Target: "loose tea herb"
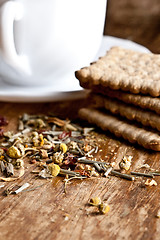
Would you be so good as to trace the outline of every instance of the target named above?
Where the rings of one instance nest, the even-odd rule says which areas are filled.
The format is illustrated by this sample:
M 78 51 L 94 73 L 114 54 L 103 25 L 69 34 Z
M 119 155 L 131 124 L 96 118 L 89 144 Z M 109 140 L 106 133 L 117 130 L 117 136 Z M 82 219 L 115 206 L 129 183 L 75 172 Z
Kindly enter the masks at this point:
M 108 213 L 110 209 L 109 205 L 105 203 L 101 203 L 98 207 L 100 213 L 105 214 L 107 214 Z
M 134 180 L 136 179 L 132 176 L 128 174 L 124 174 L 114 170 L 111 170 L 111 174 L 115 175 L 116 176 L 120 176 L 118 177 L 122 178 L 133 181 Z
M 90 199 L 89 204 L 95 206 L 99 206 L 97 205 L 101 204 L 101 199 L 98 197 L 94 197 Z
M 28 115 L 26 113 L 19 117 L 18 132 L 14 133 L 10 131 L 4 132 L 3 137 L 0 144 L 0 149 L 1 171 L 4 176 L 0 176 L 0 180 L 7 181 L 14 181 L 19 178 L 23 176 L 27 159 L 31 164 L 35 164 L 41 168 L 38 172 L 39 177 L 45 178 L 49 178 L 54 177 L 58 175 L 66 175 L 72 177 L 77 177 L 79 178 L 95 176 L 99 176 L 99 174 L 95 172 L 95 168 L 84 164 L 83 169 L 78 168 L 80 167 L 78 160 L 81 156 L 85 156 L 89 158 L 90 154 L 95 150 L 90 146 L 88 144 L 86 145 L 84 141 L 86 135 L 93 129 L 86 130 L 84 135 L 84 129 L 76 125 L 72 125 L 69 120 L 63 120 L 56 117 L 45 116 L 41 115 Z M 84 150 L 87 145 L 90 151 L 84 153 Z
M 127 158 L 125 155 L 119 164 L 120 169 L 123 169 L 127 171 L 130 169 L 131 164 L 132 156 L 128 156 Z
M 15 191 L 13 192 L 16 194 L 17 194 L 21 192 L 25 189 L 29 187 L 31 185 L 28 183 L 24 183 L 22 186 Z
M 60 173 L 60 169 L 59 165 L 52 163 L 48 165 L 48 169 L 50 173 L 54 178 L 56 176 Z
M 148 173 L 129 172 L 131 165 L 132 156 L 124 156 L 119 164 L 120 170 L 126 170 L 128 174 L 125 174 L 115 169 L 115 162 L 108 162 L 100 158 L 102 149 L 99 146 L 93 136 L 93 128 L 83 128 L 77 124 L 73 123 L 69 120 L 63 120 L 56 117 L 41 115 L 29 115 L 25 113 L 19 117 L 18 130 L 16 133 L 9 131 L 4 131 L 0 136 L 0 163 L 1 173 L 0 180 L 8 182 L 17 180 L 24 175 L 27 164 L 34 164 L 35 168 L 30 171 L 38 176 L 37 177 L 48 179 L 63 175 L 65 184 L 65 192 L 66 190 L 66 184 L 75 179 L 81 179 L 95 177 L 103 177 L 114 176 L 133 181 L 135 179 L 133 175 L 140 176 L 152 177 L 159 174 L 158 172 Z M 4 118 L 0 116 L 0 126 L 6 125 L 9 122 Z M 102 205 L 100 211 L 104 212 L 109 210 L 103 210 Z
M 23 176 L 25 171 L 24 172 L 24 167 L 21 167 L 19 170 L 19 175 L 14 177 L 0 177 L 0 180 L 8 182 L 11 182 L 16 180 L 22 177 Z
M 91 206 L 95 206 L 98 210 L 100 214 L 105 214 L 109 212 L 110 208 L 110 206 L 106 203 L 102 201 L 100 197 L 94 197 L 90 199 L 89 203 Z
M 145 173 L 137 172 L 131 172 L 131 175 L 133 175 L 145 177 L 153 178 L 154 176 L 154 174 Z
M 147 179 L 145 183 L 146 186 L 157 186 L 157 182 L 156 181 L 152 179 L 151 181 L 151 179 Z

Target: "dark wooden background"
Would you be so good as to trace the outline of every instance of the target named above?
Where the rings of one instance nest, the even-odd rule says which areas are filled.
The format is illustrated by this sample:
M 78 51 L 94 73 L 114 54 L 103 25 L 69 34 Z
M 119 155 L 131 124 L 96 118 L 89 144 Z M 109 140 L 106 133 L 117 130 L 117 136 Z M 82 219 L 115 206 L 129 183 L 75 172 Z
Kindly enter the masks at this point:
M 124 38 L 129 39 L 136 42 L 141 44 L 149 48 L 152 52 L 156 53 L 160 53 L 160 0 L 108 0 L 108 4 L 106 22 L 104 32 L 105 35 L 109 35 Z

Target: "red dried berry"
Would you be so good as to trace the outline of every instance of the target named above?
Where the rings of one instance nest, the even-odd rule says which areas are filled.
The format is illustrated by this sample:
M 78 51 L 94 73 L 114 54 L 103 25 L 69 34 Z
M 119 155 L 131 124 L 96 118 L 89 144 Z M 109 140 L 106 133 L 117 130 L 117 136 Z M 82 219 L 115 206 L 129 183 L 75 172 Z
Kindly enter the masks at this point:
M 74 171 L 78 173 L 82 176 L 90 177 L 89 173 L 84 170 L 76 170 Z
M 69 167 L 73 170 L 74 169 L 76 165 L 77 159 L 77 158 L 73 156 L 75 155 L 73 155 L 69 153 L 68 153 L 63 162 L 63 164 L 65 167 Z
M 58 136 L 59 139 L 63 139 L 67 137 L 71 137 L 71 131 L 68 132 L 64 131 Z

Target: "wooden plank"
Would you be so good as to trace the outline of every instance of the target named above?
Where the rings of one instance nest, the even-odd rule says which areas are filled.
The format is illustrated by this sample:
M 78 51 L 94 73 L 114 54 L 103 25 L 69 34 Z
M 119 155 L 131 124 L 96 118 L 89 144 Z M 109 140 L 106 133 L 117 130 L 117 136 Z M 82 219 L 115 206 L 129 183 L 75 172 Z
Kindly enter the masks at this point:
M 0 198 L 1 202 L 0 207 L 0 239 L 57 239 L 111 239 L 159 239 L 159 219 L 155 217 L 160 206 L 159 201 L 160 193 L 159 189 L 160 177 L 154 177 L 159 185 L 155 187 L 144 187 L 143 178 L 139 178 L 134 182 L 125 180 L 114 176 L 107 178 L 95 178 L 73 181 L 67 185 L 67 194 L 64 190 L 64 186 L 63 177 L 57 177 L 50 181 L 42 179 L 35 179 L 34 175 L 29 173 L 34 166 L 29 164 L 24 177 L 14 184 L 21 185 L 27 181 L 34 187 L 45 183 L 42 187 L 38 188 L 34 191 L 26 192 L 16 195 L 2 196 L 3 189 L 0 189 Z M 145 163 L 149 164 L 152 168 L 160 169 L 160 162 L 159 164 L 160 153 L 145 150 L 138 146 L 134 146 L 116 138 L 107 132 L 105 136 L 100 129 L 96 131 L 94 140 L 98 142 L 99 148 L 103 150 L 97 153 L 96 159 L 104 158 L 107 161 L 115 161 L 117 167 L 119 162 L 125 155 L 129 155 L 133 156 L 131 171 L 137 170 L 139 165 Z M 24 112 L 33 113 L 45 113 L 52 111 L 56 114 L 63 117 L 68 116 L 75 115 L 79 106 L 84 104 L 77 101 L 73 110 L 73 102 L 61 103 L 28 104 L 6 103 L 0 103 L 0 114 L 6 115 L 9 120 L 9 129 L 15 129 L 18 115 Z M 89 199 L 94 196 L 98 196 L 110 205 L 110 210 L 107 215 L 100 215 L 96 208 L 88 205 Z M 4 184 L 10 186 L 12 183 Z
M 136 42 L 145 46 L 155 53 L 160 53 L 160 35 L 159 31 L 160 13 L 160 0 L 140 0 L 142 1 L 136 0 L 108 0 L 107 16 L 104 30 L 104 34 L 131 40 Z
M 50 181 L 35 178 L 29 171 L 36 166 L 28 164 L 23 177 L 14 183 L 19 186 L 28 181 L 33 186 L 39 186 L 45 184 L 34 191 L 26 192 L 16 195 L 4 196 L 2 187 L 0 190 L 0 239 L 8 240 L 13 239 L 19 240 L 23 239 L 36 240 L 50 240 L 54 239 L 59 240 L 63 239 L 70 240 L 106 239 L 119 240 L 125 239 L 148 240 L 159 240 L 160 230 L 160 219 L 156 217 L 157 212 L 160 208 L 159 197 L 160 199 L 160 177 L 154 177 L 158 185 L 150 187 L 144 185 L 145 178 L 139 178 L 134 181 L 129 181 L 113 176 L 109 178 L 94 178 L 82 180 L 76 180 L 67 185 L 65 194 L 64 187 L 63 177 L 57 177 Z M 154 0 L 151 5 L 149 0 L 139 1 L 119 0 L 121 1 L 108 0 L 108 12 L 107 22 L 104 33 L 115 36 L 124 38 L 128 38 L 143 44 L 156 53 L 160 52 L 159 47 L 159 0 Z M 150 165 L 153 169 L 160 169 L 160 153 L 151 151 L 147 151 L 138 146 L 134 146 L 108 133 L 104 134 L 101 130 L 96 130 L 95 135 L 95 139 L 98 143 L 99 147 L 102 151 L 97 153 L 96 159 L 104 158 L 107 161 L 115 161 L 117 167 L 124 155 L 129 155 L 133 156 L 131 171 L 137 170 L 139 165 L 146 163 Z M 67 101 L 56 103 L 0 103 L 0 115 L 5 115 L 9 121 L 9 125 L 4 129 L 16 130 L 18 115 L 26 112 L 30 114 L 54 112 L 53 113 L 62 118 L 68 117 L 72 119 L 77 119 L 77 110 L 86 103 L 82 101 Z M 106 200 L 110 207 L 110 211 L 105 215 L 98 214 L 97 209 L 88 205 L 88 202 L 92 196 L 99 196 L 102 200 Z M 4 183 L 6 187 L 12 185 L 13 183 Z

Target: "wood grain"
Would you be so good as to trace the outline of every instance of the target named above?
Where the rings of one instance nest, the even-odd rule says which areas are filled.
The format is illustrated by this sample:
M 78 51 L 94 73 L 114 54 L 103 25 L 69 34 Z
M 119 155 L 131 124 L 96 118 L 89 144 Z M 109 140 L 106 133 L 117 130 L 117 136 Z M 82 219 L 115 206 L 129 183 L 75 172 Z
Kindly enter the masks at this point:
M 134 41 L 147 47 L 154 53 L 160 53 L 160 31 L 159 33 L 160 25 L 160 0 L 140 0 L 142 1 L 136 0 L 108 0 L 108 6 L 106 19 L 106 23 L 104 31 L 104 34 L 127 39 Z
M 31 192 L 25 192 L 18 195 L 10 195 L 7 197 L 3 197 L 3 189 L 0 189 L 0 198 L 1 202 L 0 207 L 0 239 L 36 239 L 40 240 L 47 239 L 65 239 L 69 240 L 76 239 L 150 239 L 159 239 L 159 219 L 155 217 L 160 206 L 159 201 L 160 193 L 159 189 L 160 177 L 155 178 L 158 184 L 158 187 L 144 187 L 143 183 L 144 179 L 140 178 L 133 182 L 118 178 L 114 176 L 107 178 L 93 178 L 80 181 L 76 180 L 67 185 L 67 194 L 64 190 L 64 183 L 62 177 L 57 177 L 50 181 L 35 178 L 30 172 L 34 165 L 27 164 L 25 175 L 22 179 L 18 180 L 15 184 L 19 186 L 28 181 L 34 187 L 44 183 L 44 185 L 36 190 Z M 125 155 L 129 155 L 133 156 L 132 165 L 132 170 L 136 170 L 138 166 L 144 163 L 149 164 L 152 168 L 160 169 L 160 164 L 159 162 L 160 154 L 151 151 L 147 151 L 137 146 L 133 146 L 120 139 L 120 140 L 108 133 L 105 134 L 101 131 L 97 129 L 94 135 L 94 140 L 98 143 L 100 151 L 95 156 L 97 160 L 101 158 L 111 162 L 115 161 L 117 167 L 119 162 Z M 0 114 L 7 116 L 9 120 L 9 129 L 16 129 L 17 116 L 23 112 L 34 113 L 47 113 L 52 111 L 58 116 L 63 118 L 68 117 L 76 119 L 79 107 L 86 104 L 85 101 L 72 101 L 65 103 L 24 104 L 10 103 L 0 103 Z M 109 204 L 111 209 L 107 215 L 99 215 L 95 207 L 88 206 L 88 200 L 94 196 L 99 196 Z M 11 183 L 5 184 L 8 187 Z
M 67 193 L 64 192 L 64 183 L 62 177 L 57 177 L 50 181 L 35 178 L 30 172 L 34 165 L 28 164 L 23 177 L 14 183 L 20 186 L 27 181 L 33 186 L 44 185 L 36 190 L 6 197 L 3 194 L 3 189 L 0 189 L 0 240 L 20 240 L 24 239 L 29 240 L 64 240 L 95 240 L 99 239 L 126 240 L 159 240 L 160 232 L 160 219 L 156 217 L 157 212 L 160 208 L 160 177 L 154 177 L 158 185 L 155 187 L 144 187 L 145 178 L 139 178 L 133 182 L 118 178 L 114 176 L 107 178 L 93 178 L 80 181 L 74 181 L 67 185 Z M 108 9 L 106 26 L 104 32 L 106 34 L 124 38 L 128 38 L 146 46 L 151 50 L 156 53 L 160 52 L 159 44 L 160 40 L 159 31 L 159 0 L 152 1 L 148 0 L 139 1 L 137 0 L 108 0 Z M 96 128 L 95 135 L 95 139 L 98 143 L 99 147 L 102 151 L 97 153 L 96 159 L 104 158 L 107 161 L 115 161 L 117 167 L 124 155 L 129 155 L 133 156 L 131 171 L 137 170 L 139 165 L 145 163 L 149 164 L 152 168 L 160 170 L 160 153 L 145 150 L 138 146 L 129 144 L 121 139 L 116 138 L 108 132 L 104 133 Z M 88 104 L 84 101 L 71 101 L 43 103 L 0 103 L 0 115 L 4 115 L 9 119 L 9 124 L 6 129 L 16 130 L 17 119 L 18 115 L 26 112 L 31 114 L 51 112 L 62 118 L 70 118 L 79 121 L 77 114 L 79 108 Z M 110 210 L 107 215 L 98 215 L 96 208 L 88 205 L 88 200 L 94 196 L 98 196 L 107 201 L 110 206 Z M 6 187 L 13 183 L 4 183 Z

